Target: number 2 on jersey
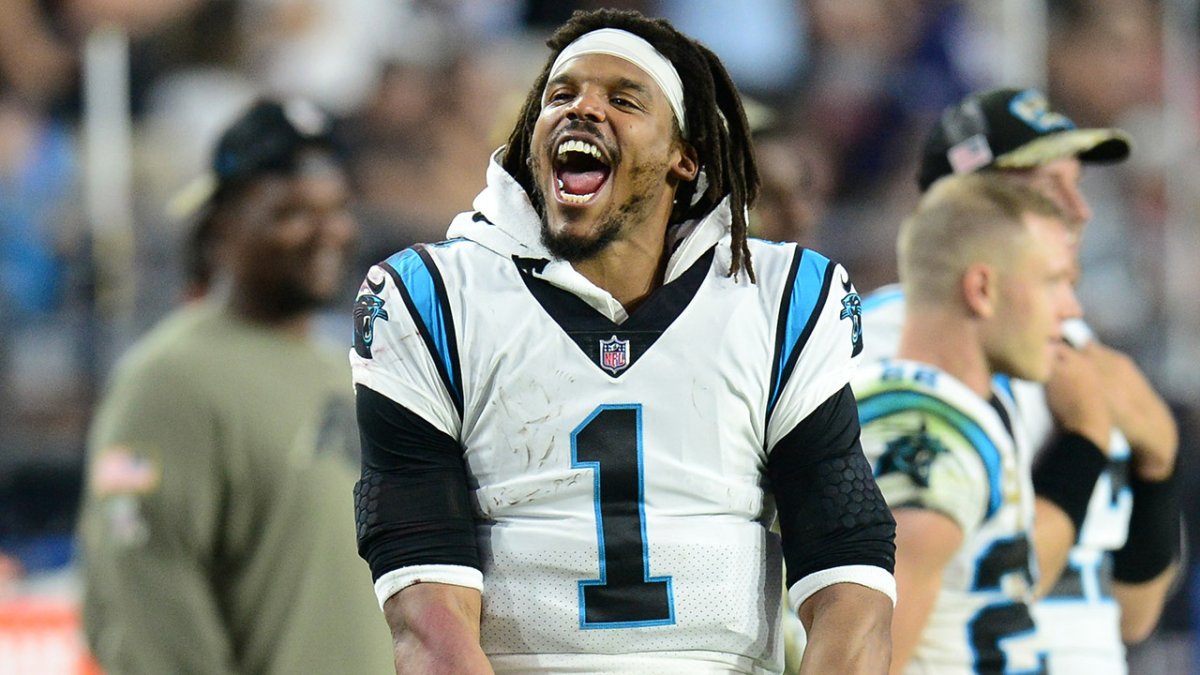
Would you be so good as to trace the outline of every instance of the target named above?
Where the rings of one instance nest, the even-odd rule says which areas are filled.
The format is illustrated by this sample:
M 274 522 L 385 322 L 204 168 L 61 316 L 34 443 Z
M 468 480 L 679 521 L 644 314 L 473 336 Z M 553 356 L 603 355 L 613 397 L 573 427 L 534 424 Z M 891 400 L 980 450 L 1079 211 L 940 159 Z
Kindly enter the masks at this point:
M 1026 650 L 1009 655 L 1007 647 L 1017 650 L 1025 646 L 1022 641 L 1034 635 L 1035 626 L 1027 604 L 1005 601 L 981 608 L 968 625 L 969 638 L 975 654 L 975 667 L 977 672 L 1020 673 L 1024 675 L 1044 675 L 1046 668 L 1044 653 Z M 999 590 L 1008 575 L 1018 575 L 1028 587 L 1034 584 L 1030 559 L 1030 543 L 1024 534 L 1009 539 L 997 540 L 978 561 L 972 591 Z M 1012 664 L 1013 660 L 1023 661 L 1019 664 Z
M 675 623 L 671 576 L 650 577 L 644 510 L 642 427 L 642 409 L 640 404 L 601 405 L 571 433 L 572 468 L 591 468 L 594 479 L 594 501 L 599 557 L 599 579 L 579 580 L 580 628 L 587 629 L 630 628 L 667 625 Z

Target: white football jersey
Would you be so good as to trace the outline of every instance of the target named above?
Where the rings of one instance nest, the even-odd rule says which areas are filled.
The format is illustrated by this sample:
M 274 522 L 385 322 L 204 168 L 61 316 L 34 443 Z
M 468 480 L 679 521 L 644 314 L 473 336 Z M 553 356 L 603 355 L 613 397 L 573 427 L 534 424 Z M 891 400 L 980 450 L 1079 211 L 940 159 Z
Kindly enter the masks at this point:
M 1035 621 L 1047 654 L 1051 672 L 1084 673 L 1091 675 L 1121 675 L 1127 672 L 1124 646 L 1120 636 L 1120 607 L 1111 595 L 1111 551 L 1120 549 L 1126 540 L 1133 499 L 1128 485 L 1129 447 L 1123 435 L 1114 428 L 1110 446 L 1111 461 L 1096 484 L 1077 543 L 1070 551 L 1067 568 L 1046 597 L 1034 604 Z M 882 287 L 863 298 L 864 363 L 896 355 L 904 315 L 904 295 L 898 284 Z M 1053 421 L 1046 402 L 1043 384 L 997 377 L 996 388 L 1008 392 L 1019 411 L 1015 432 L 1034 454 L 1046 445 L 1053 433 Z M 1091 336 L 1085 324 L 1076 320 L 1063 325 L 1074 346 L 1081 348 Z
M 631 314 L 562 260 L 549 260 L 538 239 L 539 222 L 521 190 L 493 161 L 488 188 L 450 228 L 451 241 L 404 251 L 370 270 L 361 292 L 375 300 L 368 348 L 351 351 L 355 381 L 397 402 L 461 443 L 471 489 L 483 564 L 481 643 L 497 672 L 779 672 L 782 657 L 779 633 L 781 558 L 778 536 L 769 532 L 774 502 L 764 490 L 764 466 L 774 445 L 812 411 L 847 384 L 857 361 L 858 298 L 844 269 L 811 250 L 751 241 L 757 283 L 729 277 L 728 207 L 680 227 L 664 285 Z M 376 588 L 393 588 L 414 578 L 473 586 L 468 573 L 416 565 L 384 574 Z M 894 582 L 884 569 L 849 567 L 826 570 L 824 584 L 847 580 L 878 588 Z
M 1044 657 L 1036 635 L 1030 609 L 1036 571 L 1030 540 L 1033 517 L 1033 490 L 1028 471 L 1021 466 L 1017 444 L 1008 426 L 1013 409 L 997 398 L 993 407 L 952 376 L 930 365 L 910 361 L 886 360 L 864 365 L 852 383 L 860 408 L 863 450 L 873 465 L 880 488 L 892 509 L 909 507 L 933 510 L 950 517 L 961 527 L 965 540 L 944 571 L 942 586 L 907 673 L 966 673 L 1044 672 Z
M 1126 541 L 1133 500 L 1128 481 L 1130 449 L 1125 437 L 1114 427 L 1110 441 L 1110 461 L 1097 481 L 1076 545 L 1070 551 L 1066 567 L 1052 589 L 1034 605 L 1035 621 L 1048 650 L 1050 673 L 1085 673 L 1089 675 L 1124 675 L 1127 671 L 1124 645 L 1120 633 L 1120 607 L 1112 595 L 1112 551 L 1120 549 Z M 1020 411 L 1038 413 L 1038 419 L 1026 422 L 1021 428 L 1032 448 L 1042 448 L 1050 439 L 1054 428 L 1045 401 L 1045 389 L 1040 384 L 1017 380 L 1009 384 Z

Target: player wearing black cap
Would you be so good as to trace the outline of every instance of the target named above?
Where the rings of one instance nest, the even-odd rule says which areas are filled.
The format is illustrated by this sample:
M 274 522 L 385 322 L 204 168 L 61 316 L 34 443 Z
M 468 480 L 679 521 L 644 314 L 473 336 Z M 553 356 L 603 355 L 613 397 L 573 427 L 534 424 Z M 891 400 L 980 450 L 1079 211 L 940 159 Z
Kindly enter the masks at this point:
M 1042 575 L 1037 590 L 1047 596 L 1035 606 L 1035 616 L 1051 672 L 1125 673 L 1124 643 L 1144 639 L 1156 624 L 1177 566 L 1180 515 L 1173 473 L 1178 435 L 1168 408 L 1129 358 L 1099 343 L 1080 319 L 1063 323 L 1064 338 L 1076 349 L 1065 354 L 1047 388 L 1022 381 L 997 380 L 996 387 L 1017 400 L 1017 431 L 1038 453 L 1032 471 L 1038 494 L 1039 536 L 1035 542 Z M 923 192 L 945 175 L 992 171 L 1033 187 L 1052 199 L 1075 228 L 1076 243 L 1092 213 L 1078 186 L 1083 164 L 1121 162 L 1130 155 L 1130 138 L 1118 129 L 1078 129 L 1069 118 L 1051 109 L 1044 95 L 1035 89 L 1006 88 L 977 93 L 946 109 L 926 140 L 916 181 Z M 863 299 L 866 361 L 894 356 L 904 315 L 904 296 L 898 286 L 887 286 Z
M 204 298 L 175 310 L 129 351 L 114 373 L 90 432 L 88 481 L 80 532 L 86 587 L 84 610 L 88 642 L 106 672 L 132 674 L 193 673 L 381 673 L 392 669 L 387 636 L 370 591 L 358 583 L 366 568 L 355 556 L 350 495 L 357 471 L 357 444 L 349 370 L 342 355 L 316 344 L 307 331 L 314 309 L 337 296 L 356 226 L 347 209 L 349 191 L 324 117 L 310 105 L 264 101 L 252 106 L 219 139 L 210 174 L 192 191 L 200 200 L 197 258 Z

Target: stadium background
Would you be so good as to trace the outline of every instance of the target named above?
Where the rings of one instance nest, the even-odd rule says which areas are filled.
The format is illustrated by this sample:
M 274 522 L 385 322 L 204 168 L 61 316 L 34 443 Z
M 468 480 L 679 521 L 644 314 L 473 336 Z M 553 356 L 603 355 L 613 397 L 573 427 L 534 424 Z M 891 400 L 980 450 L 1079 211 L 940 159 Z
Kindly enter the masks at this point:
M 913 177 L 920 139 L 940 109 L 970 90 L 999 85 L 1043 87 L 1057 107 L 1083 126 L 1120 126 L 1135 138 L 1133 159 L 1115 168 L 1087 171 L 1083 188 L 1096 213 L 1084 239 L 1081 296 L 1093 325 L 1106 341 L 1133 354 L 1175 407 L 1181 426 L 1182 471 L 1189 486 L 1200 476 L 1195 440 L 1200 416 L 1200 115 L 1200 0 L 631 0 L 605 3 L 559 0 L 3 0 L 0 13 L 0 555 L 0 673 L 81 673 L 73 624 L 78 594 L 71 535 L 81 480 L 81 458 L 92 405 L 116 357 L 181 297 L 181 247 L 188 223 L 168 208 L 172 197 L 204 170 L 207 149 L 222 126 L 257 93 L 307 96 L 333 112 L 353 166 L 363 231 L 355 274 L 410 242 L 440 239 L 452 214 L 465 209 L 482 184 L 485 159 L 506 135 L 513 113 L 544 58 L 543 39 L 575 8 L 619 5 L 666 17 L 719 52 L 749 100 L 767 186 L 756 221 L 762 230 L 816 247 L 846 264 L 862 291 L 893 279 L 895 229 L 918 197 Z M 1135 673 L 1199 672 L 1200 578 L 1193 566 L 1150 643 L 1134 650 Z M 349 344 L 349 309 L 356 281 L 348 278 L 345 303 L 326 314 L 321 329 L 330 339 Z M 1188 490 L 1184 512 L 1200 523 L 1200 497 Z

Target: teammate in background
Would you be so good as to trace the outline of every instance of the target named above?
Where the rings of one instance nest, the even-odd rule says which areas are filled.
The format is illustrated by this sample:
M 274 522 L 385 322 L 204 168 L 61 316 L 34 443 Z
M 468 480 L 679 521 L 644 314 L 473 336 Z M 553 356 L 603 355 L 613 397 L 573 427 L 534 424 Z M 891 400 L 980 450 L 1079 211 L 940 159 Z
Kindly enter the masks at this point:
M 1178 434 L 1169 409 L 1130 358 L 1099 343 L 1080 319 L 1064 324 L 1064 336 L 1076 351 L 1061 362 L 1051 383 L 1081 379 L 1096 382 L 1095 386 L 1074 388 L 1078 394 L 1050 396 L 1037 383 L 998 381 L 1014 396 L 1021 414 L 1020 432 L 1034 450 L 1044 453 L 1066 429 L 1061 418 L 1076 409 L 1092 409 L 1089 435 L 1108 449 L 1110 461 L 1090 497 L 1071 487 L 1086 484 L 1065 475 L 1059 476 L 1039 457 L 1038 512 L 1046 539 L 1038 542 L 1044 598 L 1034 609 L 1052 670 L 1102 675 L 1126 673 L 1124 644 L 1144 640 L 1155 627 L 1177 570 L 1180 513 L 1174 471 Z M 1077 129 L 1068 118 L 1052 110 L 1038 90 L 1000 89 L 974 94 L 946 110 L 926 141 L 918 182 L 922 190 L 944 175 L 979 171 L 1000 175 L 1038 190 L 1058 204 L 1072 227 L 1077 257 L 1079 238 L 1092 213 L 1078 186 L 1083 163 L 1122 161 L 1130 152 L 1126 134 L 1114 129 Z M 863 357 L 867 361 L 894 356 L 905 308 L 901 290 L 887 286 L 864 298 L 864 327 L 870 336 Z
M 809 630 L 808 673 L 885 671 L 894 594 L 892 521 L 858 443 L 857 409 L 848 385 L 859 347 L 858 298 L 844 269 L 813 251 L 746 239 L 746 212 L 759 183 L 739 96 L 716 55 L 660 20 L 608 10 L 577 14 L 548 41 L 553 53 L 529 94 L 508 144 L 494 155 L 475 208 L 452 221 L 447 242 L 405 250 L 369 270 L 356 304 L 357 336 L 352 350 L 364 470 L 357 489 L 359 544 L 394 636 L 396 669 L 413 673 L 566 672 L 755 673 L 780 671 L 780 559 L 787 558 L 789 596 Z M 778 511 L 782 537 L 767 529 Z
M 308 337 L 311 316 L 342 289 L 344 263 L 358 227 L 347 210 L 348 194 L 343 168 L 331 148 L 325 120 L 311 105 L 263 102 L 252 107 L 221 136 L 212 162 L 217 184 L 201 216 L 208 246 L 202 296 L 171 313 L 122 359 L 97 412 L 90 437 L 88 481 L 80 531 L 85 582 L 84 615 L 89 645 L 106 671 L 114 673 L 377 673 L 390 671 L 391 656 L 371 593 L 358 582 L 366 568 L 354 555 L 350 493 L 355 479 L 358 453 L 348 370 L 343 356 Z
M 1013 436 L 1011 402 L 993 394 L 991 380 L 997 374 L 1045 382 L 1061 349 L 1061 322 L 1081 313 L 1071 285 L 1073 256 L 1069 229 L 1056 205 L 1035 191 L 993 176 L 948 177 L 933 186 L 901 227 L 898 243 L 898 267 L 908 305 L 896 358 L 866 363 L 852 383 L 859 402 L 863 446 L 897 522 L 897 604 L 893 627 L 893 672 L 984 673 L 1043 672 L 1030 610 L 1036 575 L 1029 556 L 1034 527 L 1034 496 L 1028 468 L 1022 465 L 1021 439 Z M 1105 460 L 1085 442 L 1070 459 L 1098 466 Z

